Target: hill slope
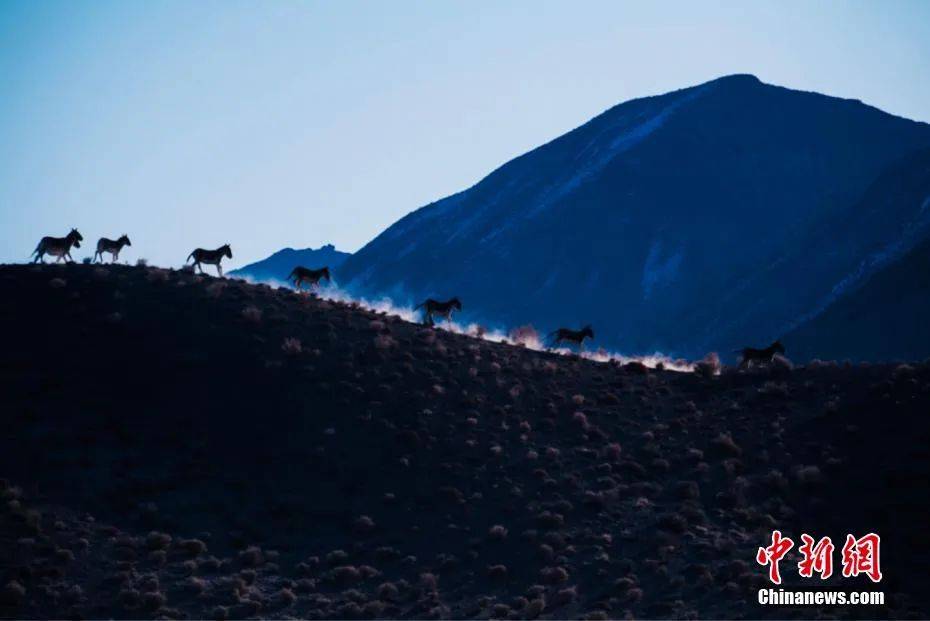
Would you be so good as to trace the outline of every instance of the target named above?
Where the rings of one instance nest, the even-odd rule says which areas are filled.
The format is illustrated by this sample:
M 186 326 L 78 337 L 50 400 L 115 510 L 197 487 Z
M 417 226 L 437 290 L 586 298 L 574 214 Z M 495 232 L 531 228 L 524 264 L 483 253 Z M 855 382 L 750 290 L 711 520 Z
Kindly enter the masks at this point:
M 5 423 L 0 434 L 0 617 L 228 618 L 263 617 L 339 618 L 812 617 L 818 610 L 762 607 L 754 602 L 766 574 L 752 559 L 776 526 L 792 536 L 877 532 L 882 536 L 887 606 L 823 609 L 832 616 L 926 617 L 930 610 L 922 579 L 929 544 L 925 528 L 930 367 L 819 367 L 724 374 L 713 378 L 582 360 L 483 341 L 287 291 L 154 268 L 73 265 L 0 267 L 1 321 L 9 329 L 0 352 L 0 399 Z M 876 588 L 867 581 L 836 576 L 827 583 L 847 591 Z M 798 584 L 793 551 L 781 566 L 787 585 Z
M 858 102 L 780 88 L 741 74 L 682 90 L 620 104 L 571 132 L 500 167 L 472 188 L 417 210 L 393 225 L 343 264 L 341 279 L 359 293 L 386 293 L 401 301 L 458 295 L 473 318 L 512 326 L 530 322 L 547 331 L 561 325 L 594 324 L 601 345 L 628 352 L 662 351 L 695 357 L 711 349 L 725 351 L 750 342 L 769 341 L 813 311 L 837 284 L 856 274 L 866 248 L 893 244 L 900 228 L 924 228 L 918 204 L 896 205 L 886 227 L 859 227 L 848 251 L 828 255 L 813 272 L 803 268 L 818 251 L 816 232 L 843 227 L 869 187 L 913 152 L 930 146 L 930 126 L 895 117 Z
M 284 282 L 294 267 L 300 265 L 313 269 L 317 269 L 326 266 L 335 269 L 341 266 L 351 254 L 336 250 L 333 245 L 329 244 L 317 249 L 301 249 L 285 248 L 260 261 L 245 266 L 230 272 L 230 276 L 245 277 L 260 281 L 275 281 Z
M 785 336 L 785 344 L 802 359 L 812 358 L 887 361 L 925 358 L 930 349 L 930 241 L 925 241 L 904 257 L 875 274 L 859 288 L 841 297 L 820 315 Z

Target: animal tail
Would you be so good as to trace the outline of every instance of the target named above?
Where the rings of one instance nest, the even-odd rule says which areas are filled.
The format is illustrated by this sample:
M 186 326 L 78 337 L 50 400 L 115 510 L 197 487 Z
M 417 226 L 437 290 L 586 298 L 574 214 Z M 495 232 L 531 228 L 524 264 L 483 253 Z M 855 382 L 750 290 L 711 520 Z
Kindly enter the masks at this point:
M 194 255 L 194 252 L 196 251 L 192 251 L 190 255 L 187 258 L 185 262 L 185 263 L 189 262 Z
M 291 273 L 287 276 L 287 280 L 289 281 L 292 280 L 295 276 L 296 268 L 291 271 Z
M 40 249 L 42 245 L 41 241 L 37 246 L 35 250 L 30 254 L 30 257 L 34 256 L 39 254 Z
M 425 306 L 425 302 L 422 302 L 414 307 L 414 311 L 424 307 Z

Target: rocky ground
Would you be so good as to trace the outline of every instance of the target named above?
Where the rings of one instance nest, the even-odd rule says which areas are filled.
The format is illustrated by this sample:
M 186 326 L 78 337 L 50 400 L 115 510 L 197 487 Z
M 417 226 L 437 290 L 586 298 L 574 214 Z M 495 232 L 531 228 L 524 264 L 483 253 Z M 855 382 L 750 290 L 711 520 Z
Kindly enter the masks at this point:
M 292 292 L 156 268 L 71 265 L 0 267 L 0 412 L 0 617 L 231 618 L 808 618 L 812 617 L 927 618 L 930 614 L 926 589 L 930 365 L 777 364 L 764 370 L 683 373 L 601 363 L 484 341 Z M 882 589 L 887 599 L 882 607 L 763 607 L 756 603 L 756 590 L 767 585 L 766 570 L 753 560 L 775 527 L 798 541 L 802 532 L 830 537 L 841 546 L 847 532 L 881 534 L 883 582 L 835 576 L 826 584 L 843 591 Z M 796 547 L 781 564 L 788 587 L 824 586 L 798 577 Z

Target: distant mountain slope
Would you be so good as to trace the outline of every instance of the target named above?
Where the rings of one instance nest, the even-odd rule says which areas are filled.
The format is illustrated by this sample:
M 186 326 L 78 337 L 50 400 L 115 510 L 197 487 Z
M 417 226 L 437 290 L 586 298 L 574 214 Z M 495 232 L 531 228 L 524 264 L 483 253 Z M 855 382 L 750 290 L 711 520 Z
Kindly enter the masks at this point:
M 930 240 L 926 240 L 903 258 L 875 274 L 859 288 L 840 298 L 822 314 L 802 325 L 785 337 L 785 341 L 795 360 L 807 360 L 812 358 L 881 361 L 925 359 L 930 355 Z
M 332 245 L 328 244 L 318 249 L 301 249 L 285 248 L 262 260 L 232 271 L 229 275 L 241 277 L 249 277 L 255 280 L 267 280 L 271 279 L 284 281 L 295 266 L 300 265 L 314 269 L 325 266 L 334 269 L 342 265 L 351 254 L 339 251 Z
M 393 225 L 343 264 L 342 281 L 361 294 L 382 293 L 403 300 L 459 295 L 470 318 L 513 325 L 531 322 L 541 329 L 593 323 L 600 344 L 636 353 L 654 349 L 689 356 L 775 337 L 818 310 L 841 282 L 869 275 L 862 262 L 872 250 L 896 244 L 903 229 L 915 233 L 898 251 L 903 252 L 923 234 L 923 212 L 911 203 L 886 206 L 887 216 L 860 212 L 866 192 L 916 150 L 930 146 L 930 126 L 896 117 L 858 102 L 764 84 L 752 76 L 738 74 L 683 90 L 620 104 L 569 133 L 506 164 L 469 189 L 415 211 Z M 831 252 L 818 255 L 825 242 Z M 845 231 L 832 239 L 830 231 Z

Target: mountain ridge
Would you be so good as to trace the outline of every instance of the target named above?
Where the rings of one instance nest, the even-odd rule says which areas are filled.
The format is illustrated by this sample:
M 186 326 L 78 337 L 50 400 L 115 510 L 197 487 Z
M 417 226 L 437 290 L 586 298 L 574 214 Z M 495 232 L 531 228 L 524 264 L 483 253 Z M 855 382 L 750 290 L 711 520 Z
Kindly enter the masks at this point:
M 327 266 L 333 269 L 339 267 L 351 254 L 337 250 L 333 244 L 326 244 L 317 249 L 310 248 L 296 249 L 290 247 L 284 248 L 261 260 L 249 264 L 230 272 L 230 276 L 247 277 L 260 281 L 285 281 L 290 272 L 295 266 L 300 265 L 314 269 Z
M 817 222 L 839 222 L 875 179 L 907 154 L 930 145 L 930 125 L 897 117 L 860 102 L 765 84 L 753 76 L 737 74 L 683 89 L 620 103 L 571 131 L 501 165 L 470 188 L 424 206 L 403 217 L 351 257 L 340 272 L 353 291 L 411 301 L 430 295 L 460 295 L 475 318 L 510 323 L 531 321 L 547 328 L 566 322 L 597 321 L 608 345 L 694 356 L 702 349 L 725 349 L 774 332 L 798 313 L 790 299 L 770 299 L 774 283 L 748 284 L 750 292 L 774 307 L 753 319 L 720 307 L 716 301 L 740 283 L 739 273 L 750 275 L 780 258 L 779 253 L 802 240 Z M 803 285 L 819 291 L 833 286 L 826 275 Z M 692 335 L 675 328 L 688 313 L 694 315 Z M 723 319 L 720 330 L 700 339 L 696 334 L 719 319 Z M 624 308 L 626 317 L 616 319 L 601 307 Z M 719 249 L 728 243 L 731 255 Z

